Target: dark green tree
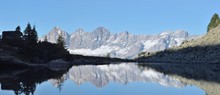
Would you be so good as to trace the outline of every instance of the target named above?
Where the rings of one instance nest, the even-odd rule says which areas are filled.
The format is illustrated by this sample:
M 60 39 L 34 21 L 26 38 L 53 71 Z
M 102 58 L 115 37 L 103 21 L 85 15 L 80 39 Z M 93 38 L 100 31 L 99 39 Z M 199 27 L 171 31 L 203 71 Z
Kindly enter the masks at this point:
M 38 36 L 35 25 L 34 26 L 30 33 L 30 43 L 32 44 L 36 44 L 38 40 Z
M 220 24 L 220 19 L 217 13 L 215 13 L 212 17 L 210 23 L 208 25 L 207 32 L 208 32 L 212 29 L 216 27 Z
M 63 33 L 59 34 L 57 41 L 58 46 L 65 47 L 65 42 L 63 37 L 62 34 Z
M 37 43 L 38 39 L 38 36 L 35 25 L 32 30 L 31 25 L 32 24 L 28 23 L 27 26 L 24 31 L 24 39 L 28 44 L 32 44 L 32 45 Z
M 32 24 L 28 23 L 26 28 L 25 29 L 23 33 L 24 39 L 26 41 L 28 41 L 30 39 L 30 35 L 31 29 L 32 31 L 31 25 Z
M 20 29 L 21 31 L 20 26 L 17 26 L 15 31 L 20 31 Z

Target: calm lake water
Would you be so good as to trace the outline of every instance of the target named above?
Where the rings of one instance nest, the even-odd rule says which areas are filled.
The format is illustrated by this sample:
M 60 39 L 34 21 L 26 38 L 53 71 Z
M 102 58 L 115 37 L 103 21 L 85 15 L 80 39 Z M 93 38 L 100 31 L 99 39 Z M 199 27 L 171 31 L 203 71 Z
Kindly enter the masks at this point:
M 51 95 L 220 95 L 219 72 L 219 66 L 214 65 L 209 67 L 205 66 L 193 65 L 179 65 L 175 64 L 171 65 L 153 64 L 144 65 L 138 65 L 134 63 L 120 63 L 122 64 L 100 65 L 94 65 L 72 66 L 69 70 L 56 71 L 52 71 L 48 69 L 42 68 L 15 69 L 11 70 L 5 69 L 0 71 L 0 95 Z

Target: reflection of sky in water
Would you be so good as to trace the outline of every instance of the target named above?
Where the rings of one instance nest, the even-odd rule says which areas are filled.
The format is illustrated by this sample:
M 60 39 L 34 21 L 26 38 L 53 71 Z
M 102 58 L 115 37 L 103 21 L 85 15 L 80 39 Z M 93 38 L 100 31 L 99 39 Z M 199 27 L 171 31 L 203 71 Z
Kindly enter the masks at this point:
M 93 85 L 90 83 L 85 83 L 81 85 L 78 85 L 74 84 L 74 82 L 70 80 L 67 80 L 63 85 L 61 89 L 61 91 L 57 88 L 53 86 L 50 82 L 46 82 L 40 85 L 35 92 L 35 95 L 70 95 L 68 94 L 77 95 L 205 95 L 204 91 L 194 86 L 187 86 L 183 88 L 165 87 L 155 83 L 151 83 L 133 82 L 129 83 L 125 85 L 123 84 L 119 84 L 112 82 L 106 86 L 102 88 L 97 88 Z

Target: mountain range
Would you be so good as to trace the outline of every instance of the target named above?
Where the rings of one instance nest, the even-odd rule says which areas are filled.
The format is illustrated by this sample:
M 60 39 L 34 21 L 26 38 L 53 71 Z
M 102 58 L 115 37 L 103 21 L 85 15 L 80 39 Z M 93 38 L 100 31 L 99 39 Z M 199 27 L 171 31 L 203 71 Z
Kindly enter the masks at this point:
M 77 54 L 93 56 L 106 56 L 114 58 L 124 58 L 129 59 L 138 57 L 138 54 L 142 52 L 152 52 L 159 51 L 175 46 L 179 46 L 183 41 L 192 39 L 198 36 L 190 35 L 186 31 L 182 30 L 178 30 L 173 32 L 171 31 L 163 32 L 157 35 L 138 35 L 132 34 L 126 31 L 125 32 L 115 33 L 110 32 L 109 30 L 103 27 L 99 27 L 94 30 L 94 31 L 90 32 L 86 32 L 82 29 L 81 28 L 70 34 L 66 32 L 59 27 L 54 27 L 49 33 L 45 35 L 41 38 L 39 39 L 42 41 L 47 37 L 48 42 L 55 43 L 56 43 L 56 40 L 60 34 L 64 37 L 66 43 L 66 47 L 70 52 L 72 54 Z

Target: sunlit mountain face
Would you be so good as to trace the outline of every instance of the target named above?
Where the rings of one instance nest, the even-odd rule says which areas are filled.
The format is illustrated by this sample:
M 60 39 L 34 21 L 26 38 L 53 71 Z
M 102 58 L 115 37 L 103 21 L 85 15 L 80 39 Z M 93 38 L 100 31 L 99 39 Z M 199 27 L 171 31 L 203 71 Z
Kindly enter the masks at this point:
M 39 39 L 42 41 L 46 38 L 47 38 L 49 42 L 56 43 L 56 40 L 60 34 L 64 37 L 66 44 L 66 49 L 67 47 L 71 54 L 77 54 L 95 56 L 105 56 L 109 55 L 110 57 L 125 58 L 134 58 L 138 57 L 138 54 L 142 52 L 151 52 L 158 51 L 175 46 L 179 46 L 183 41 L 193 39 L 191 38 L 195 38 L 198 36 L 189 35 L 187 31 L 182 30 L 172 31 L 163 32 L 157 35 L 138 35 L 132 34 L 127 31 L 118 33 L 113 33 L 111 32 L 107 29 L 103 27 L 99 27 L 93 31 L 91 32 L 86 32 L 82 29 L 78 29 L 74 32 L 70 34 L 69 34 L 58 27 L 55 27 L 46 35 Z

